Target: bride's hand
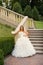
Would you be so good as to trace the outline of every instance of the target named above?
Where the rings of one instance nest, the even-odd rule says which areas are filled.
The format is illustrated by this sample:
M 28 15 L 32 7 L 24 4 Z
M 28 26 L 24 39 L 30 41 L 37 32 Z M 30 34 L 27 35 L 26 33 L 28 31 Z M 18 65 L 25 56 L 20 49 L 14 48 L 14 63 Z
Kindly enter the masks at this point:
M 27 36 L 30 34 L 26 31 L 24 31 Z

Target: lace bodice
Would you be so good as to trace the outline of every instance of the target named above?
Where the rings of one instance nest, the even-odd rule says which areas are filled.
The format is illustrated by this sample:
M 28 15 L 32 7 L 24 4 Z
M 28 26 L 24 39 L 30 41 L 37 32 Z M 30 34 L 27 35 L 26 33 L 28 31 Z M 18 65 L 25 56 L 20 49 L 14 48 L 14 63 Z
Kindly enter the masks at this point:
M 18 36 L 19 34 L 19 38 L 20 37 L 27 35 L 25 33 L 21 31 L 22 32 L 19 32 Z

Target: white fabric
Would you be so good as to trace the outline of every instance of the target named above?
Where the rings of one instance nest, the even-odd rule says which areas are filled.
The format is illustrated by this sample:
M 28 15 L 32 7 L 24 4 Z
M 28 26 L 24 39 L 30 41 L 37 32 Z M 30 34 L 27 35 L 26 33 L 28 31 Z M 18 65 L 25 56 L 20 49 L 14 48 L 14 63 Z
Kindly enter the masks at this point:
M 13 34 L 14 34 L 18 31 L 21 25 L 25 25 L 24 24 L 28 18 L 28 16 L 25 16 L 21 22 L 20 23 L 15 30 L 15 31 L 10 32 Z
M 31 56 L 35 54 L 36 54 L 36 52 L 34 48 L 29 39 L 26 35 L 25 37 L 26 34 L 23 32 L 19 32 L 18 36 L 19 34 L 19 37 L 15 44 L 14 50 L 12 52 L 12 56 L 20 57 L 24 57 Z

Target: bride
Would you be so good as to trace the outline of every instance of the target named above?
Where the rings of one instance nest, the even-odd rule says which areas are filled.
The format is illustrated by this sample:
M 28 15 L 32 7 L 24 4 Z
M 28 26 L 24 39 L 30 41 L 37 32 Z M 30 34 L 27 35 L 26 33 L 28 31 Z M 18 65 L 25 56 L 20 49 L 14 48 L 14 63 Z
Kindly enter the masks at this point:
M 29 33 L 26 31 L 25 30 L 23 26 L 21 24 L 19 31 L 15 34 L 18 34 L 19 37 L 16 41 L 14 49 L 12 52 L 12 56 L 19 57 L 24 57 L 31 56 L 35 54 L 36 54 L 36 52 L 31 42 L 28 37 Z

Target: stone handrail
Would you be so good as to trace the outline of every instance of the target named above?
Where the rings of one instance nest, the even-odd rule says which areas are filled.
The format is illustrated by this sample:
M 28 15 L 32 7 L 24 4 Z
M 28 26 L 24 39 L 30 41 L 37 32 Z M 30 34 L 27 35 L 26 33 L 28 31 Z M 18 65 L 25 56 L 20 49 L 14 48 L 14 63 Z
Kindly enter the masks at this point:
M 0 18 L 7 21 L 8 23 L 9 21 L 9 25 L 11 22 L 12 25 L 16 25 L 17 26 L 21 21 L 24 17 L 23 15 L 19 14 L 8 9 L 1 6 L 0 7 Z M 24 25 L 29 28 L 34 28 L 34 22 L 32 18 L 28 18 L 28 19 Z M 3 21 L 3 23 L 4 23 L 4 22 Z

